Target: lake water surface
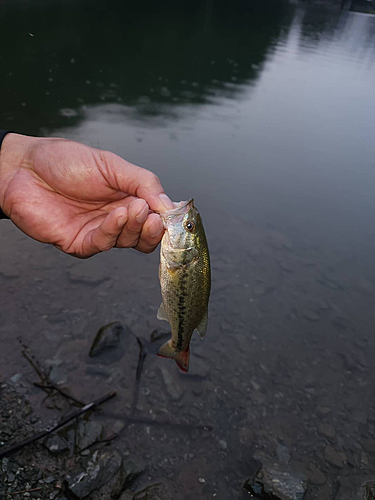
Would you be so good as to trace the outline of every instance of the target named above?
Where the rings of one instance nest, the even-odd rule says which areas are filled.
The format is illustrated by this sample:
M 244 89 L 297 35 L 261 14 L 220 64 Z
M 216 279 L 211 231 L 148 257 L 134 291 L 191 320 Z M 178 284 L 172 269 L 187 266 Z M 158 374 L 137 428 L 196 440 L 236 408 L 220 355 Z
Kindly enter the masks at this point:
M 148 468 L 145 480 L 167 478 L 176 499 L 236 498 L 252 469 L 253 457 L 258 449 L 276 458 L 286 447 L 290 466 L 304 472 L 309 480 L 307 499 L 350 499 L 350 487 L 375 477 L 374 325 L 375 321 L 375 17 L 318 5 L 208 0 L 204 2 L 158 2 L 131 8 L 120 2 L 4 2 L 0 19 L 1 127 L 29 134 L 64 137 L 109 150 L 157 173 L 172 200 L 194 198 L 204 220 L 211 253 L 213 278 L 208 331 L 204 343 L 193 337 L 190 375 L 179 373 L 175 364 L 150 354 L 146 358 L 134 418 L 140 418 L 123 432 L 115 445 Z M 120 361 L 93 364 L 87 355 L 96 332 L 105 323 L 120 320 L 146 341 L 155 328 L 167 326 L 155 318 L 159 304 L 158 253 L 143 255 L 130 250 L 115 250 L 82 262 L 29 239 L 8 221 L 1 221 L 0 228 L 0 368 L 4 381 L 20 372 L 22 387 L 38 405 L 44 397 L 31 386 L 36 374 L 21 354 L 19 335 L 42 362 L 59 367 L 58 375 L 76 396 L 88 402 L 115 388 L 118 394 L 98 418 L 109 428 L 131 411 L 138 346 L 131 345 Z M 183 426 L 142 424 L 144 419 Z M 46 422 L 57 413 L 43 408 Z M 197 425 L 213 426 L 211 431 L 191 429 Z

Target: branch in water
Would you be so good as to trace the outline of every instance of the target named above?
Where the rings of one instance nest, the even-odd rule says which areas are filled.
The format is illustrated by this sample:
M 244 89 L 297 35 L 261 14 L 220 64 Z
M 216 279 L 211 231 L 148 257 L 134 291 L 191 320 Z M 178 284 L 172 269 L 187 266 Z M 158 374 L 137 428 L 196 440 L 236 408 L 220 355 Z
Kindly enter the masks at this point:
M 76 418 L 87 412 L 89 410 L 107 401 L 112 398 L 116 395 L 116 391 L 114 391 L 92 402 L 80 409 L 72 413 L 63 419 L 57 424 L 55 424 L 52 428 L 46 429 L 25 440 L 15 444 L 3 450 L 0 450 L 0 459 L 13 453 L 34 442 L 39 440 L 57 430 Z

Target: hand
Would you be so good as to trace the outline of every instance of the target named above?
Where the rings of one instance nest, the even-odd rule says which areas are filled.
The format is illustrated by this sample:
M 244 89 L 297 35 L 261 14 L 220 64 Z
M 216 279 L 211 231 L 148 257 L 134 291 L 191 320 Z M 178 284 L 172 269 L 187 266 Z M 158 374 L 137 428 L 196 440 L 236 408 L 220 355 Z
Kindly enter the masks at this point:
M 52 244 L 61 250 L 77 257 L 85 258 L 114 247 L 132 247 L 144 253 L 153 252 L 163 236 L 163 225 L 160 216 L 152 211 L 163 211 L 174 206 L 165 193 L 158 178 L 152 172 L 129 163 L 113 153 L 92 148 L 79 143 L 63 139 L 29 137 L 11 133 L 4 138 L 0 154 L 0 207 L 23 232 L 39 241 Z

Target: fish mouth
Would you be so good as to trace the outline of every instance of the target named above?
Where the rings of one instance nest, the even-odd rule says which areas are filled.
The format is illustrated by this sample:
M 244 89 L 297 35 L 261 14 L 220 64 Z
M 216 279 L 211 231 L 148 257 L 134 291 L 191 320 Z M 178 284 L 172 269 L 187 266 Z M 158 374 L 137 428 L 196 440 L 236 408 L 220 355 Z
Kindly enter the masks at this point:
M 187 201 L 175 202 L 174 201 L 175 208 L 167 210 L 161 212 L 159 211 L 155 211 L 155 213 L 157 213 L 164 219 L 166 219 L 174 217 L 181 215 L 183 215 L 188 212 L 190 208 L 194 204 L 194 200 L 193 198 Z

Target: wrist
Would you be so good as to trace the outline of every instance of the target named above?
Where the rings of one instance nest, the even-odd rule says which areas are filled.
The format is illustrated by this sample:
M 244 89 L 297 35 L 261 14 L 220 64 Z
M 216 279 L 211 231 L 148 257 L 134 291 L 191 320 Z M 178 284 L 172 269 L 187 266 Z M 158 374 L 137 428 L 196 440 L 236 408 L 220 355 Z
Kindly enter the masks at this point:
M 3 139 L 0 150 L 0 210 L 5 216 L 10 217 L 11 207 L 7 195 L 8 189 L 14 176 L 20 171 L 21 167 L 27 167 L 27 152 L 31 143 L 38 139 L 10 132 Z M 0 218 L 2 217 L 0 212 Z

